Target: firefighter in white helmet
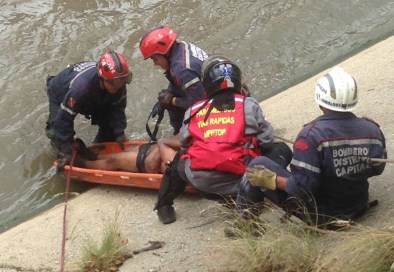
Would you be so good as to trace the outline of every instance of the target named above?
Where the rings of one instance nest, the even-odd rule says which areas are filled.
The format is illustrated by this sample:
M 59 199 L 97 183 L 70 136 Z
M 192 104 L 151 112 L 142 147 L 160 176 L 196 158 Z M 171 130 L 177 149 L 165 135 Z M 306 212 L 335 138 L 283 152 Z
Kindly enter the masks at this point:
M 254 159 L 249 165 L 239 191 L 236 202 L 238 211 L 245 216 L 251 216 L 247 212 L 251 204 L 262 203 L 267 198 L 308 223 L 322 227 L 327 226 L 334 220 L 353 220 L 363 215 L 369 206 L 369 185 L 368 178 L 382 174 L 386 163 L 372 163 L 370 158 L 387 158 L 385 140 L 384 136 L 378 124 L 369 119 L 358 117 L 350 111 L 356 108 L 358 100 L 358 91 L 356 82 L 352 76 L 339 67 L 334 67 L 329 73 L 318 80 L 315 89 L 315 99 L 323 113 L 320 117 L 305 125 L 298 135 L 293 147 L 293 158 L 290 164 L 290 172 L 271 160 L 261 156 Z
M 319 79 L 316 85 L 315 90 L 315 101 L 321 106 L 327 109 L 334 111 L 342 112 L 346 112 L 354 110 L 357 106 L 358 100 L 358 95 L 357 86 L 355 81 L 353 77 L 346 72 L 340 67 L 334 67 L 329 74 Z

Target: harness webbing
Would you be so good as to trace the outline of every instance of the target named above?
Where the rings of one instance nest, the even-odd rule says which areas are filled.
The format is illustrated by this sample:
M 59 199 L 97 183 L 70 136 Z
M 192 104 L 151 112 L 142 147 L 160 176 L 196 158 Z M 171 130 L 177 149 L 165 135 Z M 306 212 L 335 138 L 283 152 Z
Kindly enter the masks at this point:
M 150 140 L 151 141 L 156 142 L 157 140 L 157 138 L 156 138 L 159 127 L 160 124 L 164 116 L 164 109 L 163 111 L 159 113 L 155 112 L 155 109 L 159 107 L 159 102 L 157 102 L 153 107 L 148 117 L 146 124 L 146 132 L 148 133 Z M 158 117 L 153 132 L 150 130 L 149 126 L 149 122 L 150 118 L 154 118 L 157 113 Z

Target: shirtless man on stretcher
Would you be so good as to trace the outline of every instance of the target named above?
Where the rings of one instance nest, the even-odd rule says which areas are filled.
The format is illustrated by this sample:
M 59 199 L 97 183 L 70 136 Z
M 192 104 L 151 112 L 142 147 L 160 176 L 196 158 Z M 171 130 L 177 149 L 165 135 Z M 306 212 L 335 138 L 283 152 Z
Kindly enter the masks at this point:
M 142 173 L 164 173 L 170 161 L 171 162 L 180 146 L 178 135 L 167 138 L 159 139 L 157 143 L 150 143 L 139 146 L 131 146 L 127 148 L 122 152 L 102 155 L 98 155 L 96 160 L 88 160 L 78 157 L 75 161 L 74 165 L 78 167 L 111 171 L 119 170 Z

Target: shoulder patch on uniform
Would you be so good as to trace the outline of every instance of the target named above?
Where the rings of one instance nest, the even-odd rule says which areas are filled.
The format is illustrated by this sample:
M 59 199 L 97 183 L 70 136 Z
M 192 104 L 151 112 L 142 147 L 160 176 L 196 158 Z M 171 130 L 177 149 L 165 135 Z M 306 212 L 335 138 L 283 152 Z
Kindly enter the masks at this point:
M 75 106 L 76 102 L 76 100 L 72 97 L 70 97 L 67 102 L 67 106 L 70 108 L 73 108 Z
M 298 139 L 294 144 L 294 149 L 297 149 L 303 151 L 303 152 L 308 150 L 309 149 L 309 145 L 308 144 L 305 140 L 301 139 Z
M 177 78 L 175 78 L 174 83 L 175 86 L 180 87 L 182 83 L 181 80 L 180 80 Z

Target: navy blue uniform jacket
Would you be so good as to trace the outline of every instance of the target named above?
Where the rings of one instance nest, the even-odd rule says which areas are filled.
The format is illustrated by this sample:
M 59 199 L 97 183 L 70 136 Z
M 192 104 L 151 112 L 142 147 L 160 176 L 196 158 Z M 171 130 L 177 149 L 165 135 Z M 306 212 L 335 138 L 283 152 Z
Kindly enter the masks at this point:
M 201 69 L 203 61 L 208 57 L 208 54 L 200 48 L 190 43 L 182 41 L 175 44 L 175 48 L 170 61 L 170 69 L 164 74 L 170 83 L 167 89 L 174 94 L 176 98 L 176 106 L 169 106 L 168 110 L 170 119 L 170 123 L 174 130 L 174 135 L 178 133 L 180 128 L 181 128 L 185 111 L 196 102 L 205 98 L 205 94 L 201 79 Z
M 340 214 L 350 217 L 366 207 L 368 200 L 369 177 L 380 175 L 385 167 L 385 163 L 378 164 L 370 163 L 369 158 L 387 158 L 384 135 L 377 124 L 369 119 L 356 117 L 353 113 L 332 113 L 321 116 L 305 126 L 298 135 L 293 147 L 294 155 L 290 166 L 292 175 L 288 180 L 285 192 L 300 197 L 312 206 L 315 200 L 325 214 Z
M 97 62 L 81 62 L 65 69 L 47 82 L 48 95 L 50 103 L 60 105 L 60 108 L 54 121 L 55 137 L 62 147 L 68 147 L 72 141 L 75 134 L 74 127 L 74 120 L 77 114 L 82 114 L 86 117 L 92 119 L 92 124 L 96 124 L 100 127 L 109 127 L 115 135 L 123 134 L 127 124 L 125 113 L 125 109 L 127 101 L 126 86 L 115 94 L 112 94 L 105 90 L 100 88 L 100 78 L 96 71 Z

